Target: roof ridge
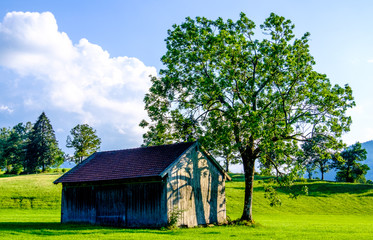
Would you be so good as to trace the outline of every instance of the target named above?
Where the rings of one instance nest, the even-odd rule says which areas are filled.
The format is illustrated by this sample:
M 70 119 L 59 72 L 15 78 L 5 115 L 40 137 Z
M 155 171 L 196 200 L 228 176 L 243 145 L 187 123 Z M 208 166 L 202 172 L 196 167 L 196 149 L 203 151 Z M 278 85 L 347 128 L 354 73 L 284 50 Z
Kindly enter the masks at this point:
M 181 144 L 194 143 L 198 141 L 193 141 L 191 142 L 180 142 L 169 144 L 156 145 L 148 146 L 135 147 L 131 148 L 122 149 L 112 150 L 108 150 L 96 152 L 96 153 L 100 153 L 115 152 L 128 150 L 132 150 L 148 148 L 162 147 L 166 146 L 177 145 Z

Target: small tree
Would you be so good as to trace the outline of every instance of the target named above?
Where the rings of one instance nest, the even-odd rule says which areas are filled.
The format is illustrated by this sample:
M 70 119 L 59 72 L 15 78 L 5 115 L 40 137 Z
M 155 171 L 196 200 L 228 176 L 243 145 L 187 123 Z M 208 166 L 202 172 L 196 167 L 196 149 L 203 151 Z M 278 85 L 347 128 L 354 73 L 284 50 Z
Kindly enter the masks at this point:
M 74 156 L 72 158 L 75 163 L 79 163 L 83 161 L 87 157 L 98 150 L 100 148 L 101 140 L 96 134 L 96 130 L 95 130 L 87 124 L 83 124 L 81 125 L 79 124 L 70 131 L 71 135 L 67 137 L 66 146 L 69 148 L 75 148 Z
M 308 175 L 308 179 L 312 179 L 313 174 L 316 168 L 316 166 L 314 165 L 312 161 L 308 161 L 304 163 L 305 169 Z
M 344 150 L 340 155 L 334 158 L 334 165 L 339 171 L 337 172 L 336 179 L 337 181 L 346 182 L 351 182 L 351 183 L 359 181 L 365 181 L 365 176 L 367 172 L 370 168 L 366 164 L 358 163 L 367 159 L 367 152 L 365 149 L 361 148 L 361 144 L 358 142 Z
M 320 170 L 321 175 L 321 179 L 324 180 L 324 174 L 328 172 L 332 165 L 332 156 L 340 149 L 344 146 L 343 142 L 340 140 L 336 140 L 336 138 L 329 135 L 315 135 L 310 139 L 302 144 L 303 156 L 303 161 L 309 176 L 311 176 L 311 172 L 317 168 Z

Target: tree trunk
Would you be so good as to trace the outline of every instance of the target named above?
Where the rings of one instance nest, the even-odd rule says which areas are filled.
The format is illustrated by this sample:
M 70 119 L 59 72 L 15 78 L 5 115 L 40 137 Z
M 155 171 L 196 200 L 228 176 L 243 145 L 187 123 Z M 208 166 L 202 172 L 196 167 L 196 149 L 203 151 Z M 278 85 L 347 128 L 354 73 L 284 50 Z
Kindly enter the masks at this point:
M 225 163 L 226 170 L 227 174 L 229 171 L 229 160 L 227 157 Z
M 8 164 L 8 160 L 5 160 L 6 172 L 9 173 L 10 173 L 11 169 L 11 164 Z
M 349 165 L 346 170 L 346 182 L 354 183 L 352 182 L 354 182 L 352 176 L 351 178 L 350 170 L 351 172 L 350 167 Z
M 252 214 L 252 210 L 253 190 L 254 180 L 255 162 L 255 158 L 250 157 L 246 154 L 242 154 L 245 178 L 245 196 L 243 213 L 241 219 L 241 220 L 245 220 L 253 222 Z

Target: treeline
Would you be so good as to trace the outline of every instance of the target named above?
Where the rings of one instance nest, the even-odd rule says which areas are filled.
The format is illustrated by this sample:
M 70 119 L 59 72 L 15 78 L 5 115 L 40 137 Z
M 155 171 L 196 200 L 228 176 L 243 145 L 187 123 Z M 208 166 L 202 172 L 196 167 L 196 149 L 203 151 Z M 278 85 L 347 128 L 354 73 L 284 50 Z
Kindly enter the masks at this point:
M 64 161 L 69 160 L 78 163 L 91 154 L 99 149 L 101 141 L 96 135 L 96 131 L 86 124 L 78 125 L 71 130 L 71 136 L 67 136 L 67 142 L 66 146 L 75 149 L 74 155 L 70 156 L 66 154 L 59 148 L 53 128 L 50 121 L 44 111 L 33 125 L 31 122 L 24 123 L 20 123 L 11 128 L 0 128 L 0 170 L 5 170 L 6 173 L 10 174 L 31 173 L 44 172 L 50 169 L 59 167 Z
M 307 174 L 308 179 L 319 179 L 318 177 L 314 178 L 314 174 L 320 173 L 322 181 L 326 173 L 333 169 L 336 171 L 335 181 L 339 182 L 362 183 L 366 183 L 373 184 L 372 180 L 368 180 L 364 177 L 370 169 L 368 165 L 362 163 L 367 157 L 367 151 L 363 148 L 359 142 L 356 143 L 348 147 L 343 149 L 344 145 L 342 142 L 338 142 L 331 143 L 327 137 L 323 136 L 317 136 L 302 144 L 300 154 L 297 158 L 298 164 L 300 168 L 298 172 L 300 176 Z M 273 154 L 269 156 L 269 161 L 261 162 L 259 166 L 260 170 L 261 170 L 260 175 L 272 175 L 275 171 L 270 163 L 271 158 L 277 157 Z M 330 144 L 340 145 L 334 150 L 332 149 Z
M 365 176 L 370 169 L 367 164 L 360 163 L 367 159 L 367 151 L 363 148 L 359 142 L 356 143 L 340 151 L 336 150 L 331 150 L 331 144 L 340 145 L 336 149 L 344 147 L 343 146 L 342 142 L 336 143 L 338 142 L 333 143 L 327 136 L 317 136 L 302 145 L 303 154 L 301 159 L 308 174 L 308 178 L 310 179 L 317 168 L 321 174 L 321 179 L 324 180 L 324 174 L 328 172 L 332 169 L 336 169 L 336 175 L 335 180 L 339 182 L 354 182 L 367 183 Z

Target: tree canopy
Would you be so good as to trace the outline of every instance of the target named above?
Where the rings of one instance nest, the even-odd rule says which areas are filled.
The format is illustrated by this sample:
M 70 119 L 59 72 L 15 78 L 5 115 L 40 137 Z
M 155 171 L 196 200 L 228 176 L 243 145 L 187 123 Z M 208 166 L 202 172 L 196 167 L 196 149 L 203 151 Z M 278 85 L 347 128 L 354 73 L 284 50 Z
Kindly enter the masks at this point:
M 6 171 L 10 171 L 11 165 L 10 161 L 9 163 L 8 155 L 7 150 L 8 152 L 8 141 L 10 134 L 11 130 L 7 128 L 1 128 L 0 131 L 0 169 L 6 168 Z
M 20 123 L 16 125 L 12 128 L 2 128 L 0 131 L 0 168 L 5 167 L 7 173 L 19 173 L 25 168 L 26 158 L 26 149 L 29 142 L 29 135 L 32 129 L 32 125 L 29 121 L 26 124 Z
M 242 13 L 237 21 L 218 19 L 214 21 L 199 16 L 195 20 L 187 17 L 183 24 L 173 26 L 166 39 L 167 50 L 162 59 L 165 68 L 160 71 L 160 77 L 152 77 L 152 85 L 144 100 L 146 109 L 151 122 L 141 121 L 140 126 L 149 128 L 143 139 L 146 145 L 162 144 L 173 142 L 199 139 L 207 149 L 223 149 L 227 147 L 238 154 L 242 160 L 245 174 L 245 196 L 242 220 L 252 220 L 252 204 L 255 161 L 270 162 L 278 172 L 282 169 L 295 170 L 296 157 L 299 152 L 299 141 L 306 141 L 315 135 L 327 135 L 335 139 L 340 138 L 342 133 L 349 130 L 351 119 L 345 111 L 354 105 L 351 88 L 347 85 L 343 87 L 331 84 L 326 75 L 316 72 L 313 68 L 315 61 L 309 51 L 309 32 L 299 38 L 295 38 L 291 21 L 272 13 L 259 28 L 263 35 L 255 39 L 256 24 Z
M 58 148 L 58 143 L 56 139 L 54 131 L 49 119 L 47 117 L 44 111 L 38 118 L 36 122 L 33 127 L 29 137 L 29 143 L 27 147 L 27 156 L 26 154 L 27 162 L 27 172 L 35 172 L 37 168 L 41 168 L 44 172 L 48 167 L 58 166 L 62 164 L 64 160 L 64 154 L 61 149 Z
M 95 152 L 100 148 L 101 140 L 96 134 L 96 130 L 95 130 L 87 124 L 79 124 L 73 128 L 70 132 L 71 136 L 67 136 L 66 146 L 70 148 L 75 148 L 74 156 L 72 158 L 75 163 L 79 163 L 83 161 L 87 157 Z
M 341 140 L 338 141 L 334 138 L 327 135 L 315 135 L 310 139 L 302 144 L 303 155 L 302 157 L 303 163 L 306 167 L 310 177 L 313 171 L 317 168 L 320 170 L 321 176 L 321 180 L 324 180 L 324 174 L 328 172 L 330 168 L 334 167 L 332 163 L 333 163 L 332 159 L 334 154 L 345 146 Z
M 367 151 L 363 148 L 359 142 L 358 142 L 341 152 L 340 156 L 341 158 L 336 157 L 334 162 L 335 166 L 339 171 L 337 172 L 336 179 L 337 181 L 350 182 L 356 182 L 360 180 L 365 180 L 365 176 L 370 168 L 366 164 L 358 163 L 367 159 Z

